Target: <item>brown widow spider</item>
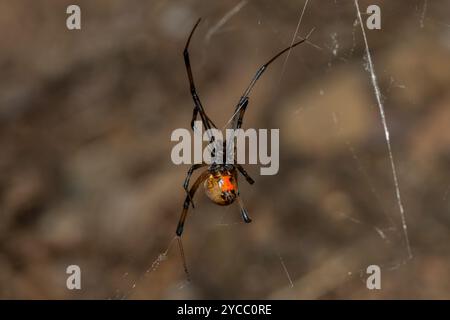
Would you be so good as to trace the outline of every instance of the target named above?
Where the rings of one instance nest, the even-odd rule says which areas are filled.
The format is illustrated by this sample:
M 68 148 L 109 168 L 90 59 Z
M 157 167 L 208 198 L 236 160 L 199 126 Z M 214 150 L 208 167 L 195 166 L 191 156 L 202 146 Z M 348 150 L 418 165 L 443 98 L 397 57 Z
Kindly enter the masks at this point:
M 249 223 L 252 221 L 247 212 L 239 195 L 238 182 L 238 170 L 250 185 L 254 183 L 254 181 L 240 164 L 236 164 L 236 157 L 233 165 L 224 160 L 222 165 L 214 162 L 197 178 L 189 190 L 188 188 L 191 176 L 195 170 L 207 166 L 207 163 L 196 164 L 192 165 L 189 169 L 183 185 L 187 194 L 184 203 L 180 219 L 176 231 L 180 251 L 183 261 L 184 269 L 189 280 L 189 278 L 181 241 L 181 237 L 190 204 L 194 209 L 193 197 L 202 182 L 207 195 L 215 204 L 224 206 L 232 204 L 236 199 L 239 204 L 242 217 L 245 223 Z M 191 67 L 188 49 L 191 39 L 202 18 L 199 18 L 190 33 L 183 52 L 184 60 L 190 86 L 190 90 L 194 104 L 193 114 L 191 122 L 191 126 L 194 131 L 194 124 L 199 113 L 203 125 L 206 131 L 212 128 L 217 128 L 206 113 L 197 94 Z M 249 95 L 255 84 L 270 64 L 287 51 L 296 46 L 306 41 L 306 37 L 279 52 L 259 68 L 241 97 L 231 118 L 232 128 L 236 130 L 241 128 L 243 119 L 249 100 Z

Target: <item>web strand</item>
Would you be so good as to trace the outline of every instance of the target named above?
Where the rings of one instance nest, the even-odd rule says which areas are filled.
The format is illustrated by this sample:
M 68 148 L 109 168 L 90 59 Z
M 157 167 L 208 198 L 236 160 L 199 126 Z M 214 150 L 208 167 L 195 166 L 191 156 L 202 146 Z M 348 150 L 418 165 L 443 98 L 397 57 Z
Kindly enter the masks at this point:
M 292 47 L 298 34 L 301 23 L 309 0 L 306 0 L 304 6 L 300 15 L 296 29 L 292 38 L 291 44 L 290 46 Z M 289 59 L 292 48 L 290 48 L 285 59 L 283 63 L 282 69 L 279 80 L 279 84 L 281 83 L 282 77 L 284 73 L 288 60 Z M 308 34 L 308 36 L 307 39 L 309 36 Z
M 381 119 L 382 124 L 384 131 L 386 143 L 388 151 L 391 169 L 395 188 L 395 192 L 398 206 L 400 214 L 402 226 L 408 255 L 408 259 L 411 259 L 413 257 L 410 245 L 407 226 L 406 222 L 406 218 L 402 201 L 399 185 L 396 168 L 391 147 L 389 130 L 387 124 L 385 113 L 380 90 L 378 85 L 376 76 L 373 64 L 363 23 L 360 11 L 359 6 L 358 0 L 354 0 L 355 5 L 363 36 L 368 64 L 371 77 L 371 80 L 375 95 Z

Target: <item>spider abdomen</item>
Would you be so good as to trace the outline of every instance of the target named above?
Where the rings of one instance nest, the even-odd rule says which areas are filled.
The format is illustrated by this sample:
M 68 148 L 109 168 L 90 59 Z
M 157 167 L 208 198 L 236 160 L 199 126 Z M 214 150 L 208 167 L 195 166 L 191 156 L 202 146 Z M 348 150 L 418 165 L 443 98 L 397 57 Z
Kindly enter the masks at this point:
M 236 198 L 238 191 L 237 181 L 235 175 L 228 172 L 226 173 L 220 173 L 210 174 L 204 183 L 205 192 L 210 200 L 219 205 L 223 205 L 224 206 L 233 203 Z

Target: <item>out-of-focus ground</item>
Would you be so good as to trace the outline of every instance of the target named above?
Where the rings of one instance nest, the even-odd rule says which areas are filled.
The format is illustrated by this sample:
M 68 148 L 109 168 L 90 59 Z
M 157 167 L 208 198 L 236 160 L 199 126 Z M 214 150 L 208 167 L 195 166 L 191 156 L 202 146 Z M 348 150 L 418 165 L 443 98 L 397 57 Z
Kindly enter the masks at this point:
M 173 244 L 165 260 L 151 266 L 173 238 L 184 198 L 182 186 L 188 165 L 175 166 L 170 159 L 172 129 L 189 127 L 193 107 L 181 52 L 193 23 L 200 16 L 204 18 L 191 43 L 191 58 L 197 87 L 207 112 L 218 125 L 226 124 L 240 95 L 258 67 L 279 50 L 291 43 L 304 1 L 249 1 L 215 33 L 214 26 L 240 1 L 77 1 L 82 10 L 82 31 L 68 31 L 65 26 L 66 8 L 71 1 L 0 1 L 0 298 L 126 298 L 149 299 L 182 298 L 439 298 L 450 298 L 450 1 L 360 1 L 363 13 L 369 4 L 379 4 L 382 11 L 382 30 L 366 30 L 385 109 L 413 257 L 408 259 L 385 138 L 365 56 L 364 44 L 353 1 L 310 1 L 300 26 L 299 37 L 315 28 L 308 45 L 300 46 L 271 66 L 253 91 L 243 128 L 280 128 L 280 172 L 274 176 L 260 176 L 257 164 L 246 167 L 256 181 L 252 187 L 241 181 L 241 195 L 254 222 L 242 224 L 237 206 L 221 207 L 211 204 L 201 191 L 196 197 L 196 210 L 188 217 L 183 240 L 192 282 L 186 285 L 178 248 Z M 66 289 L 66 266 L 75 264 L 82 268 L 82 291 L 71 291 Z M 366 289 L 366 268 L 375 263 L 382 269 L 382 290 Z

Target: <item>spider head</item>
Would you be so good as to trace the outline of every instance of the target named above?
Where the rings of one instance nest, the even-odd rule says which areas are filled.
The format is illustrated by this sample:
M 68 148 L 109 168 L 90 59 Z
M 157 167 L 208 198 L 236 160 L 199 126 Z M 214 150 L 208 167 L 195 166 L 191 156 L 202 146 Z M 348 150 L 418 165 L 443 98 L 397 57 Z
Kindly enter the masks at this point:
M 237 183 L 236 174 L 234 170 L 218 170 L 211 173 L 204 183 L 205 191 L 208 197 L 215 203 L 219 205 L 228 205 L 234 202 L 238 193 L 238 188 Z

